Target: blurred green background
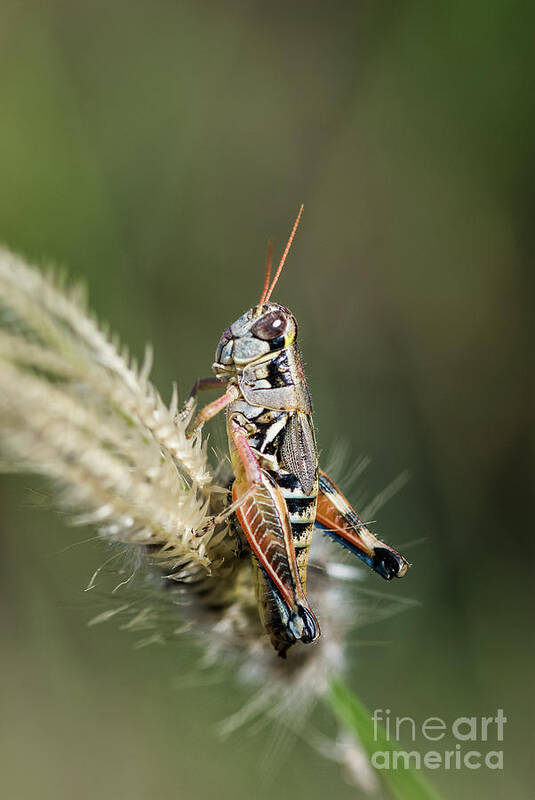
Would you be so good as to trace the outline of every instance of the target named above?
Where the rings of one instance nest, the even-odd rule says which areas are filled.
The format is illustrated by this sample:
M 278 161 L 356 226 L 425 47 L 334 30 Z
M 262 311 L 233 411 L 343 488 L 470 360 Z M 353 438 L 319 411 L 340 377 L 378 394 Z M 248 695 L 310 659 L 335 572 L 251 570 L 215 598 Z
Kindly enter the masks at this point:
M 343 2 L 315 3 L 116 0 L 112 2 L 2 1 L 0 13 L 0 240 L 39 263 L 58 262 L 89 285 L 91 305 L 138 354 L 149 339 L 156 353 L 153 378 L 166 398 L 175 378 L 185 393 L 198 375 L 208 374 L 220 332 L 259 297 L 268 236 L 282 249 L 300 202 L 306 203 L 303 222 L 275 297 L 296 312 L 321 446 L 327 453 L 339 441 L 373 460 L 360 485 L 372 495 L 406 468 L 412 480 L 379 514 L 379 531 L 409 556 L 414 566 L 405 582 L 387 586 L 369 575 L 364 586 L 417 600 L 419 607 L 355 632 L 349 680 L 367 706 L 417 718 L 506 713 L 504 770 L 430 772 L 447 799 L 532 797 L 532 587 L 530 439 L 531 279 L 534 162 L 533 43 L 534 13 L 517 2 Z M 98 541 L 64 550 L 92 532 L 67 529 L 61 514 L 34 509 L 43 498 L 30 478 L 3 478 L 0 490 L 2 679 L 0 769 L 3 796 L 18 798 L 285 798 L 356 797 L 358 792 L 343 782 L 338 769 L 298 742 L 282 763 L 258 774 L 267 735 L 245 733 L 220 743 L 212 726 L 241 705 L 248 695 L 226 675 L 218 685 L 195 685 L 199 652 L 191 643 L 134 651 L 132 639 L 113 624 L 86 629 L 95 600 L 82 592 L 104 552 Z

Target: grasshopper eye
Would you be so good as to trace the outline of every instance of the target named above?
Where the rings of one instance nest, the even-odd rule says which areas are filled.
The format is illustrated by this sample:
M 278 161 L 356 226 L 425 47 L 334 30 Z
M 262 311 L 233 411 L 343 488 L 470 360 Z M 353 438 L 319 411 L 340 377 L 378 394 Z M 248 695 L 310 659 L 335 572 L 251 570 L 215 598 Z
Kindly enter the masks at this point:
M 281 310 L 274 310 L 261 318 L 252 328 L 252 332 L 256 337 L 267 341 L 272 340 L 284 334 L 287 323 L 286 315 Z

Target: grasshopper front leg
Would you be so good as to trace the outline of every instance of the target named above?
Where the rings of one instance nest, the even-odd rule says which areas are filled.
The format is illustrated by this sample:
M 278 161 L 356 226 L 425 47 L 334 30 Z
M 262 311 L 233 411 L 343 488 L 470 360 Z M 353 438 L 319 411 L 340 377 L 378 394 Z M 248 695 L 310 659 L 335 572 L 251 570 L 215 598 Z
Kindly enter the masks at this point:
M 223 386 L 228 382 L 229 377 L 219 375 L 217 376 L 211 376 L 203 378 L 198 378 L 191 389 L 187 402 L 194 402 L 199 391 L 202 391 L 221 388 Z
M 235 385 L 231 385 L 224 394 L 212 402 L 202 408 L 188 428 L 186 435 L 187 438 L 191 438 L 196 429 L 207 421 L 215 416 L 227 407 L 231 403 L 239 397 L 239 390 Z M 191 394 L 189 403 L 195 395 Z
M 319 475 L 319 490 L 316 521 L 323 531 L 337 542 L 351 551 L 385 579 L 389 580 L 393 577 L 403 577 L 409 566 L 408 562 L 396 551 L 376 538 L 362 521 L 336 486 L 325 473 L 320 470 Z
M 309 605 L 300 580 L 290 522 L 285 502 L 280 490 L 267 472 L 262 470 L 242 428 L 236 421 L 230 420 L 229 429 L 241 468 L 236 469 L 236 479 L 233 485 L 233 500 L 237 504 L 236 515 L 244 534 L 273 594 L 282 622 L 287 634 L 287 644 L 274 643 L 280 654 L 284 655 L 291 643 L 298 639 L 306 643 L 314 641 L 320 634 L 318 623 Z

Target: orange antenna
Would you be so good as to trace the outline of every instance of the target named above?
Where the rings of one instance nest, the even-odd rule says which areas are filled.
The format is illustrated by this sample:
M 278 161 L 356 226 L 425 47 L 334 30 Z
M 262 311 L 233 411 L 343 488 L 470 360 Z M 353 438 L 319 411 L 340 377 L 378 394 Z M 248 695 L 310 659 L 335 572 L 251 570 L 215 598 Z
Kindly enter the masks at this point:
M 268 291 L 271 273 L 272 260 L 273 244 L 272 240 L 268 241 L 267 251 L 266 268 L 264 285 L 261 297 L 259 302 L 258 307 L 262 307 L 265 301 L 266 296 Z
M 280 275 L 287 256 L 300 221 L 304 206 L 301 204 L 300 208 L 288 241 L 279 265 L 275 275 L 267 293 L 262 298 L 262 303 L 267 303 L 269 300 L 271 295 Z

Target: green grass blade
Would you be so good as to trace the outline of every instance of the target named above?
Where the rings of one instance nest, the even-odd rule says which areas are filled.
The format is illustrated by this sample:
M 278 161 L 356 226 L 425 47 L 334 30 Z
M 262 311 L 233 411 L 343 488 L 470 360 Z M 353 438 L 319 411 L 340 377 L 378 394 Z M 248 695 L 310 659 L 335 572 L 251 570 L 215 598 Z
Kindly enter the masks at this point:
M 400 750 L 399 743 L 388 741 L 382 727 L 378 726 L 376 738 L 374 735 L 374 725 L 371 714 L 344 682 L 338 679 L 332 681 L 327 696 L 327 700 L 339 722 L 355 734 L 370 758 L 374 752 Z M 388 786 L 397 800 L 442 800 L 438 792 L 431 786 L 423 775 L 417 770 L 399 768 L 376 770 L 377 774 Z

